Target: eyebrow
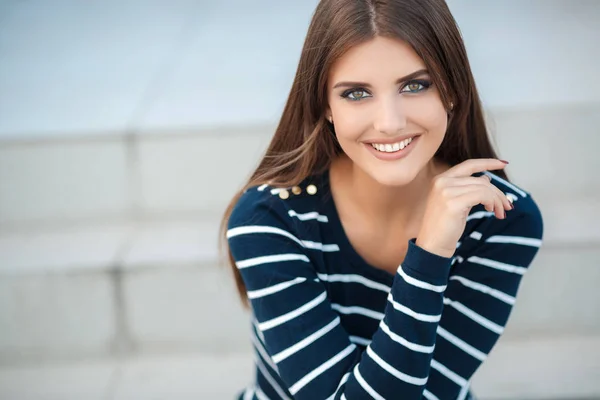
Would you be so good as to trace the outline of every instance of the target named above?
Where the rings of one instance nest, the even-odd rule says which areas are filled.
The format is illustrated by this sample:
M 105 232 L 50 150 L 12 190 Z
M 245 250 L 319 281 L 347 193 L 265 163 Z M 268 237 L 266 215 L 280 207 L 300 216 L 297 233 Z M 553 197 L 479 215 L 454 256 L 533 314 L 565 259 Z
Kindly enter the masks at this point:
M 361 82 L 343 81 L 345 82 L 340 82 L 336 84 L 333 88 L 334 89 L 341 87 L 354 87 L 358 86 L 368 88 L 372 86 L 365 82 Z M 395 83 L 398 84 L 409 80 L 421 75 L 427 74 L 429 73 L 427 69 L 423 69 L 416 71 L 398 79 Z

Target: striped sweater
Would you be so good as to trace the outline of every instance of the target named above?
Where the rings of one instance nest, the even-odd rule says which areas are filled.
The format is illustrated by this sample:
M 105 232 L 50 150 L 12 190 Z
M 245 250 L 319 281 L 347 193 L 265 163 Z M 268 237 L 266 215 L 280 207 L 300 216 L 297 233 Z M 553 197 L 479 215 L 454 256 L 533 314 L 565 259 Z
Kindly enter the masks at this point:
M 493 174 L 484 172 L 492 177 L 492 183 L 514 200 L 515 209 L 507 212 L 507 219 L 498 219 L 480 205 L 472 208 L 454 256 L 447 258 L 426 251 L 410 240 L 404 261 L 393 275 L 368 264 L 353 248 L 345 234 L 329 189 L 328 173 L 308 178 L 294 191 L 280 196 L 281 189 L 264 185 L 247 189 L 236 205 L 228 223 L 228 243 L 246 287 L 252 310 L 251 338 L 255 351 L 256 381 L 239 395 L 239 399 L 291 399 L 310 400 L 333 399 L 470 399 L 470 379 L 486 358 L 504 330 L 522 278 L 541 245 L 543 226 L 541 214 L 530 194 Z M 307 185 L 314 185 L 318 191 L 306 192 Z

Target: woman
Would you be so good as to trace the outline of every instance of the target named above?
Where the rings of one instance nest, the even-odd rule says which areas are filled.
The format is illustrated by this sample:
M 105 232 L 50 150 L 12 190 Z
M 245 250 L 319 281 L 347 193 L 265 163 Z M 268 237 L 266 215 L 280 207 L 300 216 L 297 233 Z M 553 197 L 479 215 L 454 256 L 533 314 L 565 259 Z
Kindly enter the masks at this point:
M 507 322 L 522 277 L 542 244 L 543 224 L 539 209 L 528 193 L 508 182 L 503 170 L 507 162 L 498 160 L 487 136 L 482 109 L 459 30 L 444 0 L 321 0 L 312 19 L 287 104 L 269 148 L 245 188 L 233 200 L 223 221 L 239 293 L 249 301 L 254 319 L 252 338 L 256 352 L 256 382 L 242 393 L 239 399 L 470 399 L 469 381 L 496 343 Z

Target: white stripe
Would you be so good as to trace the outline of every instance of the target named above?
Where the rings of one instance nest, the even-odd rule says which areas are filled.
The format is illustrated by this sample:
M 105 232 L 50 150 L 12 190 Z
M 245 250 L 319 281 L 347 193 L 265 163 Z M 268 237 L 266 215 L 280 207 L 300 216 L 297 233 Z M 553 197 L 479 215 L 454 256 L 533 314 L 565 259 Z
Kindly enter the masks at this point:
M 466 380 L 440 363 L 433 359 L 431 362 L 431 367 L 435 369 L 448 378 L 457 384 L 461 387 L 468 384 L 467 380 Z
M 370 345 L 371 341 L 371 340 L 356 336 L 349 336 L 350 341 L 353 343 L 361 345 L 366 347 L 366 346 Z
M 258 389 L 257 387 L 256 392 L 256 396 L 258 400 L 270 400 L 259 387 Z
M 325 244 L 299 239 L 285 230 L 279 228 L 268 226 L 242 226 L 234 228 L 228 230 L 226 235 L 228 239 L 231 238 L 242 235 L 261 233 L 271 233 L 287 237 L 303 247 L 313 249 L 321 250 L 327 252 L 339 251 L 339 246 L 336 244 Z
M 401 264 L 398 269 L 398 272 L 405 282 L 409 284 L 420 288 L 429 290 L 440 293 L 445 291 L 447 285 L 434 285 L 414 278 L 406 274 L 403 269 Z
M 315 211 L 316 212 L 311 212 L 300 214 L 293 210 L 289 210 L 287 214 L 291 217 L 297 217 L 299 220 L 304 221 L 315 219 L 320 222 L 327 223 L 328 223 L 328 218 L 326 215 L 322 215 Z
M 487 355 L 469 344 L 446 330 L 442 327 L 438 326 L 437 330 L 437 334 L 456 346 L 475 358 L 483 362 L 487 357 Z
M 429 354 L 433 353 L 434 346 L 427 346 L 421 345 L 411 342 L 400 336 L 391 331 L 387 324 L 382 320 L 380 324 L 380 328 L 394 341 L 400 344 L 409 349 L 417 352 Z
M 427 377 L 423 378 L 419 378 L 408 375 L 401 372 L 394 368 L 382 359 L 373 351 L 371 347 L 367 347 L 366 351 L 369 356 L 381 367 L 395 377 L 407 383 L 420 386 L 425 385 L 427 381 Z
M 386 400 L 378 393 L 366 382 L 362 376 L 359 371 L 358 364 L 357 364 L 353 370 L 355 378 L 362 388 L 376 400 Z
M 515 297 L 509 295 L 496 289 L 490 287 L 470 280 L 461 276 L 451 276 L 449 280 L 455 280 L 459 282 L 465 286 L 489 295 L 510 305 L 514 305 L 516 301 Z
M 381 320 L 384 316 L 384 314 L 358 306 L 343 306 L 335 303 L 331 304 L 331 308 L 343 314 L 357 314 L 372 318 L 377 320 Z
M 340 250 L 338 245 L 336 244 L 323 244 L 318 242 L 314 242 L 305 240 L 302 240 L 302 245 L 306 248 L 318 250 L 320 250 L 324 252 L 335 252 Z
M 484 211 L 478 211 L 467 216 L 466 221 L 467 222 L 474 219 L 481 219 L 487 217 L 489 217 L 496 214 L 494 212 Z
M 518 196 L 517 196 L 512 193 L 506 192 L 505 194 L 508 199 L 511 203 L 513 203 L 519 199 Z
M 424 397 L 428 400 L 439 400 L 439 398 L 432 394 L 432 393 L 425 389 L 423 393 L 423 397 Z
M 509 182 L 492 173 L 488 172 L 490 171 L 486 171 L 483 173 L 489 176 L 493 179 L 498 181 L 502 183 L 515 191 L 523 197 L 527 197 L 527 193 L 526 193 Z
M 263 359 L 264 360 L 268 363 L 271 368 L 279 373 L 278 367 L 275 365 L 273 361 L 257 338 L 256 335 L 252 334 L 251 339 L 256 349 L 260 354 Z
M 280 193 L 283 190 L 280 188 L 275 188 L 270 191 L 272 195 L 276 195 Z
M 335 391 L 331 396 L 326 399 L 329 400 L 333 400 L 338 391 L 339 391 L 340 387 L 346 383 L 350 375 L 350 373 L 346 373 L 343 377 Z M 345 399 L 345 395 L 343 393 L 340 400 L 341 400 Z
M 250 291 L 246 292 L 249 299 L 255 299 L 263 297 L 279 292 L 297 284 L 301 283 L 306 281 L 306 278 L 299 277 L 292 280 L 283 282 L 269 287 L 257 290 Z
M 459 240 L 456 245 L 457 250 L 461 245 L 462 244 Z
M 336 317 L 334 320 L 322 328 L 297 343 L 282 351 L 273 356 L 274 363 L 279 363 L 302 349 L 306 347 L 330 331 L 341 322 L 339 317 Z
M 264 322 L 259 324 L 259 329 L 263 332 L 267 330 L 275 327 L 289 321 L 310 310 L 315 307 L 326 299 L 327 293 L 323 291 L 319 296 L 298 308 L 292 311 L 280 316 Z
M 470 235 L 470 237 L 476 240 L 480 240 L 482 238 L 482 234 L 481 233 L 477 231 L 473 231 Z
M 330 282 L 357 283 L 361 284 L 367 287 L 388 293 L 391 289 L 391 287 L 368 279 L 360 275 L 352 274 L 332 274 L 330 275 L 318 273 L 318 277 L 323 281 Z
M 350 345 L 333 357 L 306 375 L 290 387 L 289 391 L 294 395 L 305 386 L 317 377 L 345 358 L 355 350 L 357 346 L 350 344 Z
M 454 265 L 456 262 L 461 263 L 465 260 L 460 256 L 458 255 L 456 256 L 452 259 L 452 261 L 451 265 Z
M 393 306 L 397 310 L 418 320 L 426 322 L 433 322 L 431 323 L 439 322 L 441 318 L 441 314 L 439 315 L 434 315 L 424 314 L 418 313 L 407 307 L 395 301 L 390 293 L 388 296 L 388 300 Z
M 267 226 L 242 226 L 240 227 L 232 228 L 228 230 L 226 234 L 227 238 L 232 238 L 238 236 L 247 234 L 262 233 L 271 233 L 276 234 L 287 237 L 293 240 L 299 244 L 301 244 L 301 241 L 293 235 L 286 231 L 275 227 Z
M 243 400 L 251 400 L 254 396 L 255 391 L 254 388 L 250 387 L 252 388 L 247 388 L 244 393 Z
M 240 269 L 247 268 L 263 264 L 280 262 L 285 261 L 296 261 L 298 260 L 306 262 L 310 262 L 307 256 L 302 254 L 296 254 L 293 253 L 289 254 L 283 254 L 264 256 L 243 260 L 236 262 L 236 266 Z
M 538 239 L 522 237 L 515 236 L 511 236 L 495 235 L 497 236 L 492 236 L 486 240 L 486 242 L 493 243 L 509 243 L 522 245 L 534 247 L 540 247 L 542 244 L 542 240 Z
M 444 304 L 451 306 L 469 318 L 490 330 L 500 335 L 504 331 L 503 327 L 489 320 L 473 311 L 460 303 L 444 297 Z
M 463 386 L 463 387 L 457 399 L 458 400 L 464 400 L 469 390 L 470 384 L 470 382 L 467 382 L 467 385 Z
M 467 261 L 475 263 L 496 269 L 501 270 L 512 273 L 515 273 L 520 275 L 524 275 L 527 270 L 527 268 L 517 266 L 509 264 L 502 263 L 494 260 L 472 256 L 467 259 Z
M 258 336 L 262 342 L 265 342 L 265 339 L 263 334 L 262 331 L 260 331 L 258 324 L 258 322 L 254 316 L 252 321 L 255 329 L 254 329 Z
M 265 188 L 268 187 L 268 184 L 264 184 L 260 185 L 257 189 L 259 191 L 264 191 Z
M 266 368 L 260 357 L 256 356 L 256 364 L 258 368 L 262 374 L 268 382 L 282 399 L 287 400 L 291 400 L 282 389 L 270 374 Z M 256 393 L 258 398 L 260 392 L 266 398 L 260 389 L 261 388 L 257 388 Z

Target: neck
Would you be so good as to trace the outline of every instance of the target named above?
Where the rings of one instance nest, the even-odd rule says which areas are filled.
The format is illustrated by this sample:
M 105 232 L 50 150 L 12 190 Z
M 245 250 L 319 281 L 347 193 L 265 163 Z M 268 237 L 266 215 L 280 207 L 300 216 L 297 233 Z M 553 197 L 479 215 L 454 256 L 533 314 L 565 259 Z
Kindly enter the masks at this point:
M 380 184 L 353 163 L 347 157 L 343 156 L 338 159 L 336 167 L 332 166 L 333 179 L 338 183 L 338 191 L 347 201 L 352 203 L 351 208 L 355 210 L 359 210 L 362 215 L 375 223 L 385 226 L 400 224 L 406 227 L 418 225 L 424 212 L 432 178 L 439 172 L 440 167 L 432 161 L 408 184 L 403 186 L 388 186 Z

